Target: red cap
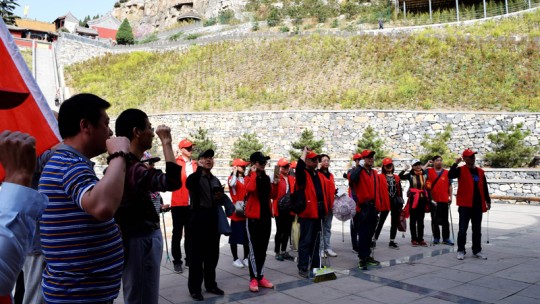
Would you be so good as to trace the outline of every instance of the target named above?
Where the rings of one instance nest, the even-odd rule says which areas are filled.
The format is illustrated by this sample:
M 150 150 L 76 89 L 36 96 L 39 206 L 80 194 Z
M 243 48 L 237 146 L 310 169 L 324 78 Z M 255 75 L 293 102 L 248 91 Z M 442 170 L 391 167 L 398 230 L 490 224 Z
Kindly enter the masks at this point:
M 312 151 L 308 151 L 306 157 L 306 159 L 310 159 L 317 158 L 318 156 L 318 154 L 316 152 Z
M 353 156 L 353 160 L 357 160 L 362 158 L 362 154 L 359 153 L 355 153 Z
M 385 166 L 393 163 L 392 159 L 390 158 L 384 158 L 382 161 L 383 166 Z
M 477 152 L 475 152 L 470 149 L 467 149 L 463 151 L 462 156 L 463 157 L 467 157 L 477 154 Z
M 290 168 L 295 169 L 297 165 L 297 163 L 298 162 L 294 161 L 290 163 Z
M 282 158 L 278 160 L 277 165 L 280 167 L 284 167 L 291 164 L 289 162 L 286 158 Z
M 237 158 L 238 159 L 234 159 L 232 163 L 232 166 L 243 167 L 247 166 L 250 163 L 248 162 L 247 162 L 241 159 Z
M 193 145 L 193 143 L 187 139 L 184 139 L 179 142 L 178 146 L 181 150 L 181 148 L 185 148 L 192 147 Z
M 375 153 L 374 151 L 368 149 L 364 150 L 361 154 L 362 158 L 365 158 L 369 156 L 373 156 Z

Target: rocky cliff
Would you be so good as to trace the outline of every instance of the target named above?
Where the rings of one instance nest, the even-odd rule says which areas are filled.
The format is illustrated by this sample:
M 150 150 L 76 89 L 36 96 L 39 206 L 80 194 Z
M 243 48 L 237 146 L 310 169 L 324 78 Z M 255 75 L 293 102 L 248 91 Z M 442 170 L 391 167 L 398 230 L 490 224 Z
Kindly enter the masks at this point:
M 218 16 L 220 11 L 230 9 L 234 11 L 237 18 L 240 18 L 242 8 L 245 6 L 246 0 L 132 0 L 120 4 L 120 6 L 113 9 L 113 15 L 120 20 L 127 18 L 134 29 L 135 36 L 140 37 L 156 31 L 164 30 L 173 26 L 182 19 L 187 18 L 194 18 L 204 19 Z

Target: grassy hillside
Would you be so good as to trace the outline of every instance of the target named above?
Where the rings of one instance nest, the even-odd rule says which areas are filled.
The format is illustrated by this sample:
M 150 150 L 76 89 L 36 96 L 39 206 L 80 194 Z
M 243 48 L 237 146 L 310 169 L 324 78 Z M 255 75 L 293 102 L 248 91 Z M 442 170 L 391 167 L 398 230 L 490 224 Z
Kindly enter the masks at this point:
M 498 31 L 498 36 L 513 34 L 517 31 L 522 35 L 535 36 L 538 31 L 539 12 L 530 17 L 538 19 L 518 19 L 499 22 L 496 26 L 483 25 L 464 30 L 445 29 L 446 38 L 438 38 L 428 33 L 398 39 L 381 36 L 359 36 L 348 38 L 314 36 L 309 37 L 262 41 L 227 42 L 203 46 L 195 46 L 184 52 L 174 51 L 158 53 L 137 52 L 119 55 L 108 55 L 68 67 L 66 73 L 68 85 L 80 92 L 91 92 L 104 97 L 113 103 L 113 113 L 129 107 L 138 107 L 150 112 L 285 109 L 360 109 L 364 108 L 387 109 L 419 109 L 540 111 L 540 44 L 532 40 L 512 41 L 505 39 L 464 38 L 463 31 L 483 30 L 482 34 L 489 36 Z

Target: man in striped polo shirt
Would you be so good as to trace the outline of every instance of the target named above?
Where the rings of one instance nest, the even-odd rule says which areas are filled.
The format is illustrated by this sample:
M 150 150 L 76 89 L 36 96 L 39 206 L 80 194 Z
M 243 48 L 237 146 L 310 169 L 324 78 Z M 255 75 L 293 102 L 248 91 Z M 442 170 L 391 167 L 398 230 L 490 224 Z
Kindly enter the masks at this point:
M 124 137 L 111 138 L 112 132 L 109 127 L 109 118 L 105 111 L 110 106 L 108 102 L 92 94 L 78 94 L 65 101 L 60 108 L 58 120 L 60 133 L 64 142 L 54 153 L 44 169 L 40 181 L 39 190 L 49 197 L 49 203 L 42 217 L 41 228 L 42 247 L 47 266 L 44 271 L 42 284 L 44 299 L 47 303 L 111 303 L 118 296 L 122 274 L 124 255 L 121 236 L 113 217 L 122 199 L 126 165 L 125 155 L 129 152 L 129 140 Z M 100 181 L 96 176 L 90 159 L 105 152 L 109 152 L 109 167 L 104 177 Z

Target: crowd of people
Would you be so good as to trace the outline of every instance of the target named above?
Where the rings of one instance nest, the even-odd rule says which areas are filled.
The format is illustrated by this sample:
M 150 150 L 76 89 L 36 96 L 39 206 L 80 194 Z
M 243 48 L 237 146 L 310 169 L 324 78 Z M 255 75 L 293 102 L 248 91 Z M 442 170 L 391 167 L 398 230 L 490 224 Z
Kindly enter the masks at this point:
M 173 229 L 171 248 L 175 273 L 180 273 L 189 268 L 188 289 L 193 300 L 203 301 L 202 283 L 209 294 L 225 295 L 216 282 L 220 236 L 228 234 L 233 266 L 250 270 L 246 286 L 252 292 L 274 287 L 264 271 L 273 218 L 275 222 L 274 250 L 276 261 L 296 260 L 288 249 L 293 223 L 300 225 L 296 264 L 299 277 L 308 278 L 314 268 L 320 268 L 320 256 L 337 257 L 330 242 L 334 202 L 337 191 L 329 155 L 316 153 L 305 146 L 300 158 L 292 162 L 285 158 L 279 159 L 273 177 L 265 172 L 270 157 L 260 152 L 253 152 L 248 160 L 234 159 L 228 180 L 229 196 L 220 181 L 212 172 L 215 152 L 211 150 L 201 151 L 196 160 L 191 157 L 195 145 L 187 139 L 180 140 L 176 157 L 170 128 L 162 124 L 155 129 L 144 112 L 135 108 L 122 111 L 115 124 L 116 138 L 109 127 L 108 102 L 92 94 L 78 94 L 62 103 L 58 115 L 58 126 L 63 142 L 37 158 L 35 154 L 35 140 L 27 134 L 5 131 L 0 134 L 0 161 L 6 173 L 0 192 L 0 303 L 12 303 L 11 292 L 24 264 L 25 303 L 113 303 L 122 285 L 125 303 L 158 303 L 160 268 L 164 245 L 160 228 L 160 212 L 171 210 Z M 475 165 L 475 151 L 466 149 L 449 170 L 443 168 L 441 156 L 434 156 L 426 165 L 416 160 L 397 175 L 391 158 L 383 158 L 380 173 L 374 166 L 375 152 L 367 149 L 352 156 L 355 165 L 345 175 L 349 182 L 348 195 L 357 205 L 351 227 L 352 250 L 358 255 L 358 267 L 364 270 L 380 264 L 372 255 L 386 219 L 390 216 L 390 236 L 388 248 L 400 249 L 395 239 L 402 214 L 410 217 L 411 246 L 428 246 L 424 237 L 424 215 L 430 212 L 434 244 L 455 245 L 450 235 L 449 207 L 452 202 L 452 180 L 457 179 L 456 203 L 459 211 L 459 223 L 457 259 L 464 260 L 468 225 L 472 223 L 472 257 L 487 259 L 481 248 L 481 222 L 483 213 L 491 207 L 486 178 L 483 170 Z M 159 170 L 152 165 L 158 160 L 147 153 L 156 134 L 159 138 L 165 161 L 165 171 Z M 102 179 L 98 179 L 90 159 L 106 152 L 108 167 Z M 159 192 L 172 191 L 170 206 L 160 198 Z M 402 182 L 408 182 L 409 190 L 403 194 Z M 238 245 L 242 245 L 243 255 L 238 254 Z M 180 246 L 184 237 L 184 252 Z

